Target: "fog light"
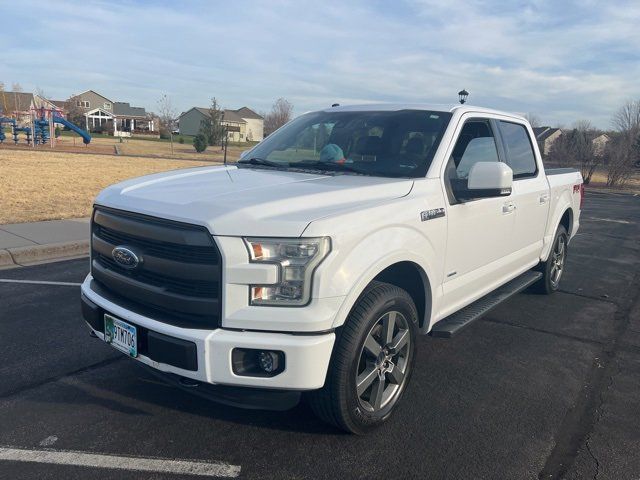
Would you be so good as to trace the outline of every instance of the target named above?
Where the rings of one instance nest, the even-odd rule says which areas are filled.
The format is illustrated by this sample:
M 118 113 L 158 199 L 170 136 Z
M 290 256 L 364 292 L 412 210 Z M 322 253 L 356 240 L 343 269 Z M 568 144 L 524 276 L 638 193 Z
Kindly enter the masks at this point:
M 285 368 L 285 355 L 283 351 L 236 348 L 232 352 L 232 367 L 234 374 L 242 376 L 269 377 L 275 376 L 283 372 Z
M 271 373 L 277 369 L 277 365 L 278 359 L 277 355 L 273 352 L 267 351 L 261 351 L 258 356 L 259 363 L 260 367 L 263 371 L 267 373 Z

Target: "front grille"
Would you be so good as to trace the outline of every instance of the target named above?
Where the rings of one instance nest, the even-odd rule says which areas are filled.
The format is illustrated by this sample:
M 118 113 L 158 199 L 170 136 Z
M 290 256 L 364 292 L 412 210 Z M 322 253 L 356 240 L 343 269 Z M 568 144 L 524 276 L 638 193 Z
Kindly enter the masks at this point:
M 92 217 L 92 274 L 96 282 L 111 295 L 139 313 L 158 312 L 161 321 L 188 328 L 214 328 L 219 326 L 221 313 L 221 255 L 209 232 L 202 227 L 97 206 Z M 141 261 L 135 269 L 125 269 L 112 258 L 112 250 L 118 246 L 125 246 L 136 253 Z

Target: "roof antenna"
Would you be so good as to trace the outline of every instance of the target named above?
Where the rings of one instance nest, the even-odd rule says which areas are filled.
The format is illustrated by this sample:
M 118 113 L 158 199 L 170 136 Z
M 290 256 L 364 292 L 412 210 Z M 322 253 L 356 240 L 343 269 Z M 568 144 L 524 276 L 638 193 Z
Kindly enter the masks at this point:
M 469 96 L 469 92 L 468 92 L 464 89 L 458 92 L 460 105 L 461 104 L 465 104 L 468 96 Z

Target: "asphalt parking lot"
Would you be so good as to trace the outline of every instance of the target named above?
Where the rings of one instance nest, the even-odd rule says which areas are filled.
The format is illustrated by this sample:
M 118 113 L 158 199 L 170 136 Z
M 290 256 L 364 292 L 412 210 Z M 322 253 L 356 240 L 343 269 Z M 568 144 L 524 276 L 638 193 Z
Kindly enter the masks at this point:
M 218 405 L 163 385 L 118 352 L 89 335 L 80 315 L 78 284 L 89 269 L 87 259 L 0 271 L 0 479 L 64 478 L 68 479 L 193 478 L 188 471 L 248 478 L 495 478 L 640 479 L 640 196 L 588 193 L 580 232 L 572 244 L 560 292 L 548 298 L 524 291 L 451 340 L 422 337 L 414 377 L 401 407 L 389 423 L 368 437 L 353 437 L 334 430 L 318 421 L 304 404 L 288 412 L 249 411 Z M 55 457 L 75 465 L 47 463 L 47 452 L 63 452 Z M 61 282 L 65 284 L 15 283 L 6 281 Z

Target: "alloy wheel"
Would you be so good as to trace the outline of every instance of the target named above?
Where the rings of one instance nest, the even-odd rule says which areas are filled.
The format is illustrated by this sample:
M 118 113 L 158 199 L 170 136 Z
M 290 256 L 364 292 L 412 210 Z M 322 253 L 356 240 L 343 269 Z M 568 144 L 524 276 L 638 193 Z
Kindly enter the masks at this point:
M 564 235 L 558 235 L 552 253 L 552 262 L 550 274 L 550 279 L 551 285 L 556 289 L 558 285 L 563 272 L 564 263 L 566 255 L 566 240 Z
M 404 315 L 396 311 L 390 311 L 381 316 L 375 323 L 367 335 L 360 354 L 355 384 L 360 405 L 369 412 L 376 412 L 396 402 L 400 395 L 408 372 L 409 356 L 411 349 L 411 339 L 408 321 Z

